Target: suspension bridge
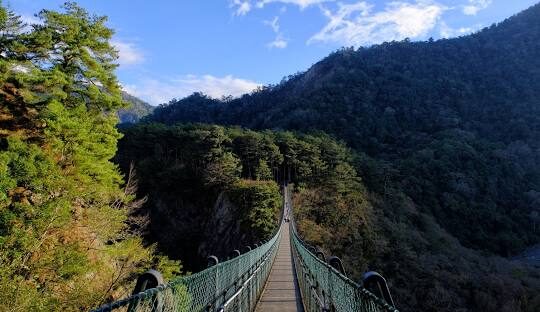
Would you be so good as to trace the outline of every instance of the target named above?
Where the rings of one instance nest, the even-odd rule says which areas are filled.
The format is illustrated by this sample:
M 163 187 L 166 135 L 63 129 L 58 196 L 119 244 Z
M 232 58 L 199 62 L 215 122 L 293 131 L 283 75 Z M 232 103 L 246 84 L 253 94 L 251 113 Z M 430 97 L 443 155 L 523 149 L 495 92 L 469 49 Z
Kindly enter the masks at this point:
M 91 312 L 190 312 L 194 311 L 209 312 L 242 311 L 273 312 L 305 311 L 312 312 L 356 311 L 369 312 L 399 312 L 395 307 L 385 280 L 382 276 L 375 272 L 366 273 L 361 283 L 357 283 L 348 278 L 339 258 L 335 257 L 326 258 L 322 252 L 302 240 L 297 233 L 290 210 L 291 206 L 288 188 L 284 187 L 283 214 L 280 225 L 273 237 L 259 246 L 242 254 L 235 249 L 236 257 L 220 263 L 216 257 L 209 257 L 209 268 L 191 275 L 178 277 L 166 283 L 157 271 L 151 270 L 140 276 L 131 296 L 105 305 Z

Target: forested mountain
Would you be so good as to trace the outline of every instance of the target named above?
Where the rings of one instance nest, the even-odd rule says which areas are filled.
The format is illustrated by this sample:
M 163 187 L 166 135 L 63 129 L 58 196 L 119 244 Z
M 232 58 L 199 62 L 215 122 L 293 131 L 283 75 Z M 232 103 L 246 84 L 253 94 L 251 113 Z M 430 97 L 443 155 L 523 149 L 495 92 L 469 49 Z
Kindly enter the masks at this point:
M 162 124 L 139 124 L 124 130 L 124 136 L 120 141 L 116 160 L 126 173 L 133 162 L 138 174 L 139 193 L 148 196 L 147 211 L 150 218 L 148 241 L 157 241 L 159 250 L 176 259 L 181 259 L 187 270 L 196 271 L 204 267 L 206 257 L 212 254 L 226 260 L 234 249 L 242 250 L 270 237 L 277 225 L 281 204 L 278 182 L 291 181 L 300 188 L 316 192 L 319 198 L 328 204 L 318 206 L 320 218 L 308 213 L 301 221 L 331 225 L 337 222 L 344 227 L 333 234 L 334 238 L 344 238 L 333 244 L 332 249 L 344 251 L 351 237 L 358 237 L 354 243 L 358 250 L 371 250 L 361 247 L 374 245 L 368 226 L 371 213 L 365 192 L 352 165 L 352 153 L 342 144 L 325 135 L 304 135 L 287 132 L 256 132 L 239 128 L 225 128 L 214 125 L 186 125 L 166 126 Z M 358 263 L 366 264 L 367 253 L 356 253 Z M 336 210 L 333 204 L 339 204 L 342 209 Z M 348 221 L 338 221 L 348 216 Z
M 460 239 L 465 246 L 492 251 L 502 255 L 510 255 L 540 239 L 539 233 L 533 231 L 533 215 L 538 209 L 540 182 L 540 68 L 540 4 L 502 23 L 470 36 L 456 39 L 414 43 L 408 41 L 387 43 L 370 48 L 346 49 L 334 53 L 305 72 L 291 77 L 280 84 L 225 103 L 197 94 L 158 108 L 149 120 L 170 123 L 190 121 L 240 125 L 255 129 L 322 130 L 344 140 L 358 151 L 389 167 L 385 178 L 393 181 L 411 197 L 420 208 L 433 214 L 442 226 Z
M 142 118 L 152 113 L 154 107 L 142 100 L 122 90 L 122 99 L 130 105 L 126 108 L 120 109 L 118 112 L 119 119 L 121 124 L 132 124 L 138 122 Z
M 376 256 L 368 266 L 382 271 L 392 282 L 399 306 L 405 311 L 537 311 L 540 306 L 540 283 L 538 271 L 504 259 L 540 241 L 540 163 L 540 4 L 502 22 L 467 37 L 423 42 L 407 41 L 386 43 L 367 48 L 343 49 L 332 54 L 302 73 L 287 77 L 281 83 L 232 100 L 220 101 L 198 94 L 160 106 L 144 120 L 172 124 L 183 122 L 200 122 L 242 126 L 254 129 L 285 129 L 305 132 L 322 131 L 344 141 L 355 150 L 354 164 L 367 189 L 375 217 L 375 231 L 380 239 L 375 248 Z M 314 216 L 320 203 L 315 194 L 301 190 L 295 199 L 302 215 Z M 323 227 L 317 233 L 303 232 L 310 241 L 331 249 L 332 242 L 324 239 L 334 227 Z M 341 255 L 351 267 L 361 266 L 345 248 Z

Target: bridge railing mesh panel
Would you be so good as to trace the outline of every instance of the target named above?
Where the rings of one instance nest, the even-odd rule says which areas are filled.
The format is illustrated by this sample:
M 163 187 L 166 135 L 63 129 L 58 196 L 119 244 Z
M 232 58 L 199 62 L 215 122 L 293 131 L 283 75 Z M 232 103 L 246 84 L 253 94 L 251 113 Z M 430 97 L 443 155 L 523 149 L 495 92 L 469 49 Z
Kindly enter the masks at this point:
M 300 239 L 297 233 L 292 220 L 291 221 L 291 242 L 294 262 L 299 286 L 306 311 L 351 311 L 374 312 L 385 311 L 397 312 L 399 311 L 361 286 L 351 280 L 317 257 L 307 248 L 305 243 Z
M 92 312 L 118 311 L 135 312 L 163 312 L 220 311 L 252 311 L 261 293 L 276 255 L 281 236 L 281 227 L 270 240 L 259 247 L 232 259 L 218 264 L 192 275 L 179 277 L 165 284 L 101 307 Z

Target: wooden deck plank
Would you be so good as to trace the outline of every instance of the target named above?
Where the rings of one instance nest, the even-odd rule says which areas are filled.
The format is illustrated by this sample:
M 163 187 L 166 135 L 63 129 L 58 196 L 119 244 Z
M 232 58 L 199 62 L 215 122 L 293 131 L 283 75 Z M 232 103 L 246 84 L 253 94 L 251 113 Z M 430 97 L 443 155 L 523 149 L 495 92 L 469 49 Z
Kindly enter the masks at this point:
M 290 235 L 288 226 L 284 225 L 283 231 L 281 240 L 276 258 L 274 262 L 267 282 L 256 308 L 256 312 L 303 312 L 303 305 L 294 270 L 293 262 L 290 244 Z

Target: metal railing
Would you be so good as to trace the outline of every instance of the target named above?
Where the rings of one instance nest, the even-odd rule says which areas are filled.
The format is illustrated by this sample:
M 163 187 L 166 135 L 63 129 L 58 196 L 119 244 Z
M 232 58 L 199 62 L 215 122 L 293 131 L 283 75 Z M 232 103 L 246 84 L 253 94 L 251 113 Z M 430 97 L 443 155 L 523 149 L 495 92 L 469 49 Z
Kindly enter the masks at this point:
M 235 257 L 220 264 L 216 257 L 208 257 L 210 267 L 193 275 L 178 277 L 165 284 L 158 272 L 152 270 L 142 275 L 139 279 L 133 295 L 121 300 L 100 307 L 92 312 L 124 311 L 129 312 L 172 312 L 203 311 L 207 312 L 244 311 L 253 311 L 266 283 L 276 256 L 282 236 L 283 226 L 290 226 L 291 247 L 296 274 L 305 310 L 309 312 L 359 311 L 366 312 L 375 312 L 384 311 L 399 312 L 395 308 L 384 278 L 375 272 L 367 272 L 361 286 L 348 278 L 338 257 L 331 257 L 327 263 L 324 254 L 303 241 L 297 233 L 292 216 L 288 189 L 284 188 L 284 207 L 282 213 L 280 226 L 273 237 L 267 242 L 241 255 L 238 249 L 234 251 Z
M 157 281 L 152 281 L 154 287 L 135 294 L 129 297 L 103 306 L 92 311 L 96 312 L 120 311 L 133 312 L 155 312 L 228 311 L 252 311 L 255 306 L 265 284 L 275 258 L 281 237 L 281 230 L 282 224 L 275 235 L 267 242 L 258 247 L 227 261 L 216 264 L 196 274 L 176 278 L 165 284 L 161 284 Z M 148 284 L 145 280 L 140 284 Z M 152 279 L 152 274 L 148 276 Z
M 306 312 L 347 311 L 375 312 L 384 311 L 399 312 L 394 306 L 388 291 L 388 300 L 391 304 L 372 293 L 365 288 L 346 277 L 342 266 L 336 257 L 331 257 L 328 264 L 325 260 L 323 254 L 314 250 L 310 251 L 310 246 L 301 240 L 297 232 L 292 220 L 290 221 L 291 233 L 291 244 L 296 273 Z M 333 266 L 329 263 L 335 263 L 337 264 Z

